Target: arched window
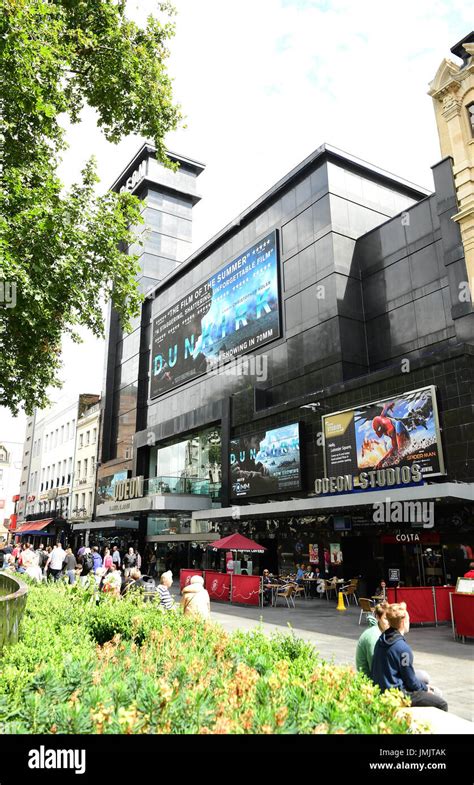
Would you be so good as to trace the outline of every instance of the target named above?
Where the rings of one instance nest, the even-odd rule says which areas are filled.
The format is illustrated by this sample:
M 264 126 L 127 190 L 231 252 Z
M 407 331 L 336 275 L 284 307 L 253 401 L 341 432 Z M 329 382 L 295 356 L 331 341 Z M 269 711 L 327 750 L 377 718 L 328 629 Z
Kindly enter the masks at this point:
M 474 139 L 474 101 L 467 106 L 468 117 L 470 124 L 471 134 Z

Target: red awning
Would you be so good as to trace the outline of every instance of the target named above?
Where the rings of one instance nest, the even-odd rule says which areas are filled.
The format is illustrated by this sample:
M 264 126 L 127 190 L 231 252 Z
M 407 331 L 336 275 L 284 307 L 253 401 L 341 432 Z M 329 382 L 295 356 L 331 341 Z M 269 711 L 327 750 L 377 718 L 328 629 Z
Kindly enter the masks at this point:
M 236 533 L 228 536 L 220 540 L 215 541 L 208 546 L 215 550 L 220 550 L 218 549 L 233 551 L 238 551 L 264 553 L 267 549 L 260 544 L 240 534 Z
M 42 530 L 51 523 L 55 519 L 49 518 L 36 521 L 23 521 L 18 524 L 14 534 L 23 534 L 34 531 L 38 531 Z

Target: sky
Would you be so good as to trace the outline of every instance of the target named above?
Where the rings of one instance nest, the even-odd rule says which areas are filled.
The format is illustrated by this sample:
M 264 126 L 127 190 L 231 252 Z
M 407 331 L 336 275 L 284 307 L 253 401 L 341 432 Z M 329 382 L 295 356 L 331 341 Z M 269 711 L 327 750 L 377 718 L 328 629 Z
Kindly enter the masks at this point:
M 363 0 L 241 0 L 237 2 L 213 0 L 176 0 L 176 36 L 171 45 L 169 70 L 174 80 L 175 97 L 186 116 L 186 126 L 168 135 L 167 148 L 207 164 L 197 183 L 203 199 L 193 210 L 193 250 L 201 245 L 324 141 L 422 186 L 432 189 L 431 166 L 441 159 L 431 97 L 426 92 L 443 58 L 457 59 L 448 50 L 472 29 L 472 1 L 468 0 Z M 97 158 L 102 190 L 109 188 L 142 143 L 138 137 L 127 138 L 117 145 L 108 144 L 96 127 L 94 112 L 85 110 L 81 124 L 68 128 L 69 147 L 60 170 L 65 186 L 74 182 L 91 154 Z M 64 395 L 101 391 L 104 343 L 83 332 L 84 342 L 80 347 L 65 340 L 63 354 Z M 0 410 L 0 440 L 18 438 L 24 428 L 24 417 L 16 421 Z M 129 0 L 128 13 L 140 23 L 157 6 L 152 0 Z

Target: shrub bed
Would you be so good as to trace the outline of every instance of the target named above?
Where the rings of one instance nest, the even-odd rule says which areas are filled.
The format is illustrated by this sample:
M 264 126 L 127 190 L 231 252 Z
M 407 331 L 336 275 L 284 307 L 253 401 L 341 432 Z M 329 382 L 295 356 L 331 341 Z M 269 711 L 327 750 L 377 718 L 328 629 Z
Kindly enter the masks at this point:
M 396 709 L 407 704 L 402 694 L 393 690 L 382 694 L 371 682 L 351 668 L 338 666 L 322 660 L 311 645 L 290 634 L 279 634 L 270 638 L 259 631 L 229 635 L 217 625 L 201 623 L 183 616 L 180 611 L 167 613 L 150 604 L 144 604 L 139 597 L 122 599 L 103 597 L 97 606 L 92 595 L 79 587 L 56 585 L 31 585 L 18 643 L 5 650 L 1 661 L 0 698 L 0 725 L 4 733 L 349 733 L 372 734 L 409 732 L 408 720 L 395 718 Z

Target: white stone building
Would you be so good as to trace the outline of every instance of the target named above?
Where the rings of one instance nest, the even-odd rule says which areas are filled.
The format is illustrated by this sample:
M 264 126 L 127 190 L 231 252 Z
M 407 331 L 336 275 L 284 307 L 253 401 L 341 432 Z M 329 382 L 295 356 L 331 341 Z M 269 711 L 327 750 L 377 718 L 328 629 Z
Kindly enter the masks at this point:
M 69 520 L 72 510 L 76 445 L 77 441 L 77 426 L 87 409 L 98 405 L 99 395 L 82 394 L 75 398 L 63 397 L 46 410 L 38 411 L 27 421 L 18 511 L 18 520 L 21 527 L 21 522 L 48 518 Z
M 94 510 L 97 458 L 98 451 L 100 407 L 98 402 L 87 408 L 77 424 L 76 445 L 74 460 L 74 477 L 72 491 L 72 503 L 69 518 L 72 522 L 90 521 Z

